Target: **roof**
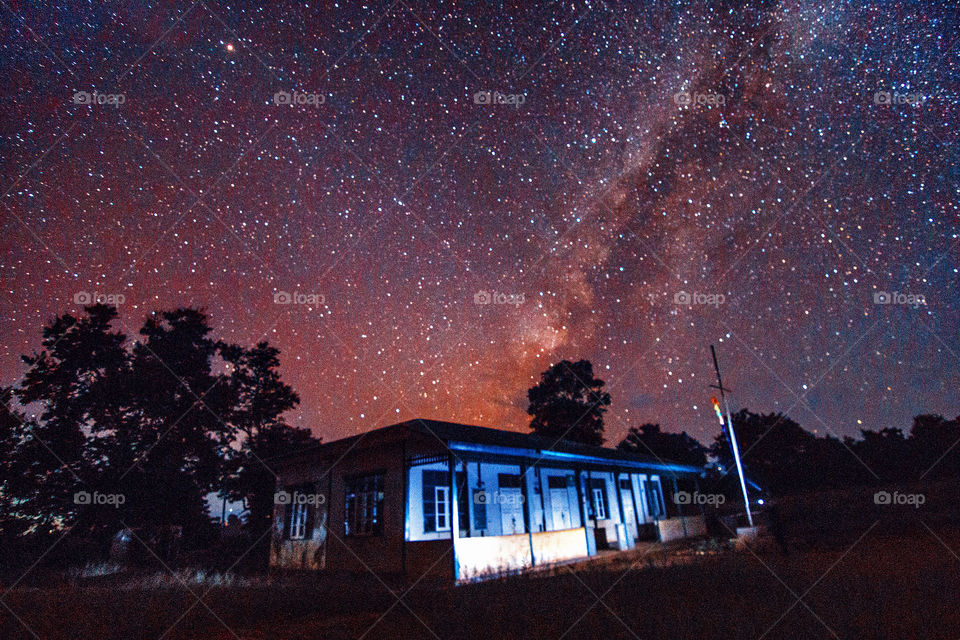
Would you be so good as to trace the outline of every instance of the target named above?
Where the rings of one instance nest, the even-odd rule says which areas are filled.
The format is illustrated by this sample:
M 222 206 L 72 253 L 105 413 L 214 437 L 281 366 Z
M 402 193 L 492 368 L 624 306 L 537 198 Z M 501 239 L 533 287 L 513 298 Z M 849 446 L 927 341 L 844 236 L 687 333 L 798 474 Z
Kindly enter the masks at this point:
M 308 450 L 302 450 L 285 457 L 297 457 L 315 449 L 324 453 L 342 449 L 348 451 L 358 444 L 358 440 L 362 439 L 371 445 L 380 442 L 402 439 L 410 432 L 433 436 L 452 449 L 481 452 L 496 449 L 507 455 L 520 455 L 524 452 L 538 460 L 550 460 L 565 459 L 569 462 L 585 462 L 613 464 L 619 466 L 642 467 L 672 471 L 678 473 L 701 473 L 700 468 L 648 455 L 531 434 L 436 420 L 416 418 L 346 438 L 316 445 Z

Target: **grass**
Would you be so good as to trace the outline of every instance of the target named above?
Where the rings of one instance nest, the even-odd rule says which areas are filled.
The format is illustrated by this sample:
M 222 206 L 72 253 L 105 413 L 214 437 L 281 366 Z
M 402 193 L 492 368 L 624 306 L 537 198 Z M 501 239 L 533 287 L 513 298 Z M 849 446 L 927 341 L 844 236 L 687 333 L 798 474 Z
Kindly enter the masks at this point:
M 176 577 L 122 572 L 68 579 L 47 588 L 16 588 L 2 600 L 39 638 L 209 638 L 213 639 L 392 638 L 749 638 L 833 638 L 882 639 L 960 637 L 960 525 L 949 512 L 894 510 L 851 509 L 852 497 L 822 501 L 815 516 L 801 500 L 784 508 L 790 518 L 791 554 L 784 556 L 768 544 L 733 551 L 722 545 L 637 551 L 547 572 L 458 587 L 422 582 L 411 586 L 397 579 L 300 573 L 268 574 L 244 578 L 184 571 Z M 34 638 L 8 610 L 0 607 L 0 638 Z M 835 508 L 834 532 L 822 528 Z

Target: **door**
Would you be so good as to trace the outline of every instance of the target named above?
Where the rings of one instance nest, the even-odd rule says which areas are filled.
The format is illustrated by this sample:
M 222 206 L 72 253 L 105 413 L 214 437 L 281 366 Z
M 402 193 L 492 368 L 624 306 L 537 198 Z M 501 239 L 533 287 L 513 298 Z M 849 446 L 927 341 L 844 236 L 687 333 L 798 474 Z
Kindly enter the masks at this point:
M 556 530 L 571 528 L 572 525 L 570 517 L 569 498 L 567 488 L 561 489 L 550 489 L 550 500 L 553 525 Z
M 628 537 L 627 543 L 632 546 L 635 542 L 637 536 L 636 511 L 630 477 L 619 478 L 619 487 L 624 513 L 625 525 Z
M 573 524 L 570 505 L 568 485 L 568 479 L 564 476 L 548 476 L 548 480 L 549 500 L 552 524 L 551 530 L 558 530 L 572 528 Z
M 524 525 L 523 498 L 521 489 L 510 487 L 505 488 L 501 487 L 498 498 L 501 515 L 502 535 L 507 535 L 524 533 Z

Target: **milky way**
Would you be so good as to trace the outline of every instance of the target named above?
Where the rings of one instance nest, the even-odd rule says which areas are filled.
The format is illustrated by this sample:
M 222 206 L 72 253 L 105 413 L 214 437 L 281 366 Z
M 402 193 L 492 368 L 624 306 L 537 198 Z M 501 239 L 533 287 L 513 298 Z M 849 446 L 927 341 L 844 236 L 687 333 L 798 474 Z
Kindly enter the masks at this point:
M 422 3 L 399 1 L 362 4 L 152 3 L 131 8 L 110 3 L 3 3 L 2 14 L 0 314 L 0 383 L 13 383 L 23 369 L 18 357 L 37 348 L 41 325 L 55 314 L 79 311 L 86 293 L 121 297 L 122 327 L 132 335 L 148 311 L 185 304 L 204 307 L 221 337 L 249 345 L 264 337 L 281 348 L 283 374 L 304 399 L 291 421 L 329 439 L 418 416 L 522 430 L 526 390 L 552 361 L 589 358 L 610 389 L 607 442 L 618 442 L 629 426 L 651 421 L 707 439 L 712 438 L 710 343 L 716 343 L 736 407 L 785 412 L 818 434 L 855 435 L 860 428 L 907 427 L 916 412 L 960 413 L 960 219 L 958 18 L 956 7 L 878 3 L 631 4 L 610 2 Z

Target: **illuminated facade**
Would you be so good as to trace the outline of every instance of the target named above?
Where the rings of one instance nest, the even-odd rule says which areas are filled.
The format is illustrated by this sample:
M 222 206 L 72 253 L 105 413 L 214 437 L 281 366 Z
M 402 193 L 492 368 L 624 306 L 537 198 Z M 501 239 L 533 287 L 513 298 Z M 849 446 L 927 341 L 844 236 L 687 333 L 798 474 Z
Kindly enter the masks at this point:
M 664 494 L 679 477 L 699 475 L 700 469 L 624 452 L 519 433 L 431 420 L 412 420 L 316 447 L 283 459 L 276 465 L 279 477 L 270 563 L 276 567 L 406 573 L 415 577 L 431 572 L 464 581 L 591 556 L 604 549 L 627 550 L 643 540 L 664 540 L 705 533 L 700 513 L 667 513 Z

